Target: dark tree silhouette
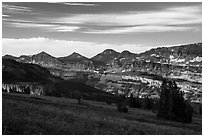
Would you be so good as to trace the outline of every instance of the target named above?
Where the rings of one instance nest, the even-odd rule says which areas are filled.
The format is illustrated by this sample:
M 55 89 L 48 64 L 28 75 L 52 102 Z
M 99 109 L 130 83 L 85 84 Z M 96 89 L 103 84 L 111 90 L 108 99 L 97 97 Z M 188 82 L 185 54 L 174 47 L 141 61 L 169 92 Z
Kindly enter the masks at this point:
M 2 92 L 7 92 L 7 89 L 3 89 L 2 87 Z
M 161 87 L 161 91 L 159 103 L 157 117 L 163 118 L 165 119 L 188 123 L 192 122 L 192 116 L 193 110 L 191 106 L 186 102 L 185 102 L 183 97 L 183 93 L 177 86 L 175 81 L 165 80 L 164 79 Z
M 25 95 L 26 94 L 30 94 L 30 88 L 29 87 L 25 87 L 24 90 Z
M 126 98 L 123 94 L 123 96 L 119 96 L 118 98 L 117 107 L 118 111 L 121 112 L 127 113 L 128 111 L 128 110 L 126 106 Z
M 136 98 L 134 97 L 132 93 L 131 92 L 129 99 L 129 106 L 134 108 L 138 107 L 137 106 Z
M 199 107 L 199 114 L 202 115 L 202 103 Z

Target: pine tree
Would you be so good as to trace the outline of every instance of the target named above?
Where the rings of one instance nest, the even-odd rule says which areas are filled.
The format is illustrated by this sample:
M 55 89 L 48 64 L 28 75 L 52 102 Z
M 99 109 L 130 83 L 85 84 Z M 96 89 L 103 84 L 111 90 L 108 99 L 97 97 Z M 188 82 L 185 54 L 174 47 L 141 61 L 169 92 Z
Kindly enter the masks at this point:
M 167 81 L 165 80 L 164 79 L 161 87 L 161 91 L 159 105 L 157 116 L 157 117 L 166 118 L 167 114 L 168 106 L 168 98 L 169 94 L 168 96 L 168 90 Z
M 192 115 L 193 111 L 191 106 L 186 102 L 185 102 L 183 97 L 183 93 L 177 86 L 175 81 L 172 81 L 164 80 L 161 87 L 161 92 L 160 97 L 158 110 L 157 117 L 163 118 L 165 119 L 188 123 L 192 121 Z
M 131 92 L 129 100 L 129 106 L 134 108 L 135 106 L 136 108 L 136 100 Z

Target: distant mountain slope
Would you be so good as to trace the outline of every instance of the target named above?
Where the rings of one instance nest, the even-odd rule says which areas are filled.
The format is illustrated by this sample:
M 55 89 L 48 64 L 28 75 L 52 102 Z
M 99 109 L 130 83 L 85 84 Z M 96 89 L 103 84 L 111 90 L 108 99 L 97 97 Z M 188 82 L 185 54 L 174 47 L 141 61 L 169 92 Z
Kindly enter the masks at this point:
M 39 86 L 43 90 L 41 95 L 55 96 L 62 97 L 76 98 L 83 94 L 83 99 L 88 99 L 102 101 L 106 101 L 106 100 L 114 98 L 110 93 L 105 93 L 100 90 L 85 84 L 85 83 L 81 82 L 77 82 L 62 80 L 63 79 L 57 77 L 53 77 L 47 69 L 34 64 L 22 63 L 15 61 L 11 59 L 3 59 L 2 64 L 3 62 L 2 73 L 2 82 L 7 84 L 6 89 L 10 88 L 10 91 L 15 92 L 24 91 L 20 93 L 31 94 L 36 93 L 40 93 L 40 91 Z M 29 88 L 29 92 L 26 90 L 28 86 Z
M 63 57 L 57 58 L 64 63 L 64 68 L 72 70 L 76 70 L 81 71 L 85 70 L 94 69 L 94 67 L 93 62 L 89 59 L 83 56 L 78 53 L 75 52 L 70 55 L 65 57 Z
M 192 64 L 192 65 L 196 63 L 197 61 L 197 64 L 196 65 L 201 63 L 202 61 L 202 43 L 193 43 L 195 44 L 190 44 L 178 46 L 168 47 L 164 47 L 152 49 L 138 55 L 142 59 L 150 60 L 154 62 L 166 63 L 183 64 Z
M 141 55 L 152 55 L 150 54 L 164 55 L 162 56 L 167 55 L 174 54 L 180 56 L 202 56 L 202 50 L 199 49 L 202 49 L 202 43 L 193 43 L 195 44 L 190 44 L 177 46 L 169 47 L 161 47 L 153 49 L 151 49 L 140 54 Z
M 7 82 L 11 81 L 12 82 L 54 82 L 60 79 L 60 78 L 53 77 L 48 70 L 44 68 L 34 64 L 30 64 L 17 62 L 13 60 L 9 59 L 3 59 L 2 62 L 3 67 L 2 68 L 2 78 L 3 82 Z
M 111 49 L 107 49 L 105 50 L 101 53 L 100 53 L 93 57 L 91 59 L 95 61 L 106 63 L 108 63 L 119 55 L 120 53 L 115 51 Z
M 120 59 L 121 58 L 132 57 L 136 57 L 138 55 L 133 53 L 132 53 L 127 50 L 124 50 L 124 51 L 120 53 L 120 54 L 116 57 Z
M 74 53 L 68 56 L 64 57 L 56 58 L 44 52 L 31 56 L 27 56 L 23 55 L 17 58 L 9 55 L 4 56 L 3 58 L 8 58 L 13 59 L 19 62 L 37 64 L 44 67 L 49 68 L 49 70 L 52 70 L 52 74 L 63 77 L 67 71 L 89 71 L 93 72 L 97 71 L 104 72 L 102 71 L 110 72 L 114 72 L 137 71 L 146 71 L 150 73 L 165 75 L 170 74 L 175 71 L 176 74 L 181 72 L 181 70 L 186 73 L 190 71 L 194 73 L 200 73 L 202 69 L 202 43 L 195 43 L 193 44 L 188 44 L 179 46 L 167 47 L 161 47 L 149 50 L 145 52 L 139 54 L 135 54 L 128 51 L 124 51 L 120 53 L 115 51 L 112 49 L 107 49 L 100 53 L 90 59 L 83 56 L 78 53 L 74 52 Z M 190 75 L 189 74 L 184 75 Z
M 70 55 L 65 57 L 59 57 L 58 59 L 63 62 L 65 63 L 76 62 L 88 62 L 86 63 L 90 62 L 90 59 L 87 58 L 83 56 L 78 53 L 75 52 Z
M 8 55 L 6 55 L 1 58 L 6 59 L 10 59 L 15 60 L 19 58 L 11 55 L 6 54 Z
M 128 62 L 134 61 L 135 59 L 138 55 L 139 54 L 135 54 L 130 52 L 126 50 L 122 52 L 117 56 L 117 57 L 110 62 L 111 67 L 112 66 L 116 66 L 115 65 L 118 67 L 121 67 Z
M 50 55 L 45 52 L 40 52 L 40 53 L 30 56 L 24 56 L 26 55 L 21 56 L 16 60 L 20 62 L 27 63 L 38 64 L 44 67 L 54 67 L 58 68 L 62 66 L 62 62 L 60 61 L 56 58 Z

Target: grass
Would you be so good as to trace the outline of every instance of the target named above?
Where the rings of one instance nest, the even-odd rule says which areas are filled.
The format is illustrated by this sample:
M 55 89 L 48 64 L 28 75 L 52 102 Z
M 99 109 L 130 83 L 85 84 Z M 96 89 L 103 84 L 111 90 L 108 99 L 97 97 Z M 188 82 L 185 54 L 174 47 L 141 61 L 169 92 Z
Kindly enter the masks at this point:
M 72 99 L 52 97 L 40 96 L 32 96 L 20 94 L 8 93 L 3 93 L 2 100 L 2 134 L 34 134 L 38 135 L 42 134 L 51 135 L 60 134 L 67 135 L 65 134 L 76 135 L 74 134 L 83 135 L 96 134 L 103 135 L 103 134 L 107 135 L 115 134 L 113 135 L 127 134 L 149 134 L 153 135 L 162 134 L 175 134 L 179 135 L 188 134 L 202 134 L 202 120 L 201 116 L 194 116 L 192 124 L 187 124 L 174 122 L 156 118 L 155 114 L 150 111 L 146 110 L 130 108 L 128 113 L 121 113 L 117 112 L 116 104 L 108 105 L 102 102 L 85 101 L 85 105 L 81 105 L 77 104 L 77 100 Z

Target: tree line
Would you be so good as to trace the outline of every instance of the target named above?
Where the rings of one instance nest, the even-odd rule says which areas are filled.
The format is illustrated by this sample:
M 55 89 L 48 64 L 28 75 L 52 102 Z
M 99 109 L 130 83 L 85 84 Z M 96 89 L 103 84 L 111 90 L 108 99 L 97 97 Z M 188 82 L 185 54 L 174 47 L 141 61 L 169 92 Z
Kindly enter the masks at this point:
M 120 96 L 118 100 L 117 106 L 119 112 L 128 112 L 126 105 L 128 103 L 129 107 L 146 109 L 151 110 L 156 113 L 156 117 L 164 119 L 166 119 L 179 122 L 187 123 L 191 123 L 192 121 L 193 112 L 194 112 L 192 107 L 188 101 L 184 100 L 183 94 L 184 94 L 177 85 L 175 81 L 166 79 L 163 79 L 162 84 L 160 88 L 160 97 L 159 99 L 155 99 L 149 98 L 148 97 L 144 98 L 134 97 L 132 93 L 129 98 L 125 98 L 125 96 Z M 200 105 L 199 111 L 200 115 L 202 113 L 202 109 Z

